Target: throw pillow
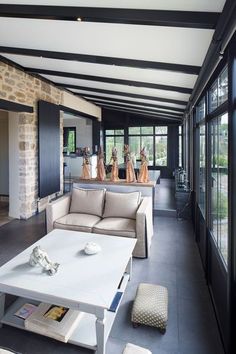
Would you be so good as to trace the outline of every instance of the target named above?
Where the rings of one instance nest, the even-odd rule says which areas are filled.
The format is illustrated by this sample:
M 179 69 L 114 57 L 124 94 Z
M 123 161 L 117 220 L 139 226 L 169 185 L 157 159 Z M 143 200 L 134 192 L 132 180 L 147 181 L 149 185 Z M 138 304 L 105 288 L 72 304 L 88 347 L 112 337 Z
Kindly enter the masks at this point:
M 103 216 L 104 218 L 109 217 L 120 217 L 134 219 L 136 218 L 136 212 L 138 208 L 140 202 L 141 194 L 140 192 L 122 193 L 120 193 L 108 192 L 107 190 L 105 200 L 105 208 Z
M 74 188 L 72 192 L 71 202 L 70 209 L 70 213 L 82 213 L 87 214 L 96 215 L 101 217 L 103 212 L 104 202 L 105 193 L 105 189 L 100 189 L 98 190 L 94 189 L 90 189 Z

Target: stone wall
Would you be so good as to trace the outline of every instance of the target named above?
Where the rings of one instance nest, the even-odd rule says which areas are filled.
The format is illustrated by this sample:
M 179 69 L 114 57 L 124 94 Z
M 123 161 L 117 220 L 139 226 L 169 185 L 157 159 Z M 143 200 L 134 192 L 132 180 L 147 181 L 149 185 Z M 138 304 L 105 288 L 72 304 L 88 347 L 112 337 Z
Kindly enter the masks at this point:
M 62 104 L 62 91 L 51 85 L 25 73 L 7 64 L 0 62 L 0 98 L 22 104 L 33 106 L 34 110 L 33 114 L 23 113 L 19 114 L 19 176 L 20 186 L 19 190 L 20 208 L 20 216 L 25 219 L 35 214 L 37 210 L 38 190 L 38 153 L 37 118 L 37 106 L 39 100 L 43 100 L 57 104 Z M 48 198 L 39 202 L 42 206 L 46 204 Z
M 20 167 L 19 172 L 20 190 L 19 188 L 20 210 L 20 217 L 26 219 L 36 213 L 37 209 L 42 210 L 45 206 L 51 196 L 42 200 L 38 201 L 38 153 L 37 120 L 37 108 L 39 100 L 44 100 L 56 104 L 63 104 L 63 91 L 57 88 L 53 85 L 49 84 L 14 67 L 0 61 L 0 98 L 14 102 L 31 106 L 35 109 L 33 114 L 23 113 L 19 114 L 19 163 Z M 63 167 L 62 143 L 63 135 L 63 123 L 61 117 L 61 193 L 63 189 L 63 179 L 62 181 Z

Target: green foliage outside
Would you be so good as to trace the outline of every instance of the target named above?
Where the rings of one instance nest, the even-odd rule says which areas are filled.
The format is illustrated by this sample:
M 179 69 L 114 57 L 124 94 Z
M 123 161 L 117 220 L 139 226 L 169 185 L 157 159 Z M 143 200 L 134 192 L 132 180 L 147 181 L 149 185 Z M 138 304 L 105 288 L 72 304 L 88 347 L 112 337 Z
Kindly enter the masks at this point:
M 217 155 L 219 156 L 214 156 L 213 159 L 213 165 L 216 166 L 223 167 L 227 168 L 228 166 L 228 157 L 225 155 Z
M 162 166 L 166 166 L 167 164 L 167 140 L 162 139 L 157 142 L 156 143 L 156 165 Z
M 75 132 L 73 131 L 69 131 L 68 140 L 67 151 L 69 151 L 69 153 L 74 153 L 75 151 Z
M 220 193 L 213 193 L 212 196 L 212 204 L 213 218 L 214 220 L 219 219 L 225 219 L 228 215 L 228 199 L 226 194 L 221 191 L 218 192 Z M 217 197 L 218 195 L 218 199 Z

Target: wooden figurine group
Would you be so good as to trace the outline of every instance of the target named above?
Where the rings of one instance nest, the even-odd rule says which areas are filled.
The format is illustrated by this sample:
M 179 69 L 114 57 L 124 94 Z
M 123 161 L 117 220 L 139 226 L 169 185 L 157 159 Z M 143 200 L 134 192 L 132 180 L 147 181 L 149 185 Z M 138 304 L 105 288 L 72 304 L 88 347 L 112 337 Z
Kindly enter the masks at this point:
M 148 161 L 146 151 L 144 146 L 140 152 L 140 156 L 141 162 L 138 177 L 136 181 L 136 178 L 133 161 L 131 155 L 129 145 L 125 144 L 124 147 L 124 154 L 126 169 L 126 182 L 129 183 L 136 182 L 142 183 L 146 183 L 149 181 L 148 168 Z M 81 178 L 86 180 L 91 179 L 91 173 L 90 168 L 91 164 L 90 159 L 90 150 L 87 146 L 83 150 L 83 163 L 82 174 Z M 100 147 L 98 152 L 97 161 L 97 181 L 104 181 L 106 177 L 105 165 L 104 158 L 104 153 L 102 147 Z M 109 165 L 110 164 L 112 165 L 111 172 L 110 181 L 115 182 L 119 181 L 119 176 L 118 162 L 117 151 L 116 147 L 112 147 L 112 154 Z

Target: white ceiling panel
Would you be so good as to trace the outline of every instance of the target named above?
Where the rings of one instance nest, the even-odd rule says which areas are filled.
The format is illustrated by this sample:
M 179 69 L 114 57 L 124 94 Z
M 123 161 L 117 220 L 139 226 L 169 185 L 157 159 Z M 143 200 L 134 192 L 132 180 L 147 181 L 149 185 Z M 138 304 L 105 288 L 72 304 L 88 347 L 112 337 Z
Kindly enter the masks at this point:
M 102 94 L 101 94 L 94 92 L 89 92 L 89 93 L 82 90 L 69 89 L 71 91 L 80 95 L 81 96 L 85 96 L 86 98 L 86 94 L 97 96 L 103 96 L 108 97 L 114 100 L 124 99 L 129 100 L 132 102 L 140 102 L 154 104 L 158 105 L 163 105 L 167 107 L 170 107 L 185 108 L 185 105 L 165 102 L 160 101 L 156 100 L 143 99 L 137 98 L 126 97 L 118 95 Z
M 93 82 L 82 80 L 53 76 L 45 75 L 41 75 L 56 83 L 61 83 L 67 85 L 73 85 L 87 87 L 92 89 L 95 88 L 113 91 L 124 92 L 128 94 L 131 93 L 150 96 L 182 100 L 187 102 L 190 96 L 189 94 L 185 94 L 172 91 L 166 91 L 139 87 L 122 85 L 113 84 L 97 82 Z
M 13 55 L 0 53 L 5 57 L 26 68 L 35 68 L 49 70 L 59 71 L 63 72 L 105 77 L 145 82 L 168 85 L 184 87 L 192 89 L 198 76 L 181 73 L 162 70 L 151 70 L 135 68 L 105 65 L 62 60 L 35 57 L 29 56 Z
M 16 0 L 10 1 L 4 0 L 0 0 L 0 3 L 5 4 L 11 3 L 12 4 L 44 5 L 70 6 L 105 7 L 115 7 L 124 8 L 143 9 L 141 8 L 149 9 L 172 10 L 195 11 L 210 11 L 217 12 L 222 11 L 225 1 L 226 0 L 167 0 L 169 1 L 163 0 L 118 0 L 120 1 L 114 0 L 67 0 Z
M 5 35 L 0 36 L 0 45 L 33 49 L 76 53 L 134 59 L 201 66 L 210 43 L 214 32 L 213 30 L 182 28 L 149 26 L 94 23 L 59 21 L 10 18 L 1 18 L 0 23 L 0 33 Z
M 162 108 L 154 107 L 146 105 L 138 105 L 134 103 L 136 102 L 130 101 L 130 103 L 117 102 L 99 99 L 97 99 L 96 105 L 100 105 L 100 106 L 108 104 L 114 104 L 112 105 L 119 104 L 127 108 L 130 106 L 134 108 L 150 109 L 159 111 L 159 112 L 164 114 L 168 114 L 168 113 L 173 115 L 176 113 L 178 114 L 176 115 L 180 115 L 180 112 L 176 112 L 173 107 L 166 107 L 166 109 Z
M 183 114 L 182 116 L 177 116 L 169 114 L 165 114 L 162 112 L 149 111 L 144 108 L 138 108 L 123 107 L 118 107 L 115 105 L 111 104 L 107 104 L 99 107 L 102 107 L 107 108 L 111 107 L 116 109 L 119 110 L 127 110 L 137 112 L 141 112 L 145 113 L 150 114 L 156 115 L 154 114 L 161 116 L 159 115 L 163 116 L 163 115 L 168 118 L 168 117 L 174 119 L 181 119 L 183 118 Z
M 162 116 L 162 114 L 158 112 L 153 112 L 147 111 L 144 109 L 139 109 L 123 107 L 118 107 L 114 105 L 110 104 L 109 104 L 106 106 L 113 108 L 117 110 L 121 110 L 124 109 L 122 110 L 133 111 L 134 113 L 138 112 L 136 113 L 141 113 L 149 115 L 149 114 L 151 115 Z M 180 119 L 183 117 L 173 117 L 172 115 L 166 116 L 165 114 L 167 120 L 168 118 L 173 119 Z

